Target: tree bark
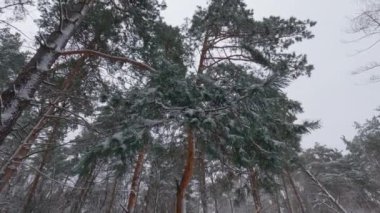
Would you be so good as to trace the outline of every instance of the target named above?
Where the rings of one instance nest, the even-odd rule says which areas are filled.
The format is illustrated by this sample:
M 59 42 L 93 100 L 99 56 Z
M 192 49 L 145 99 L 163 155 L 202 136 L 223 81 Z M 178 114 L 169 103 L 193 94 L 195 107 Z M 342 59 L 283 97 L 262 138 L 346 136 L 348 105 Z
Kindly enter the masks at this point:
M 285 197 L 285 202 L 286 202 L 289 213 L 293 213 L 293 209 L 291 203 L 288 190 L 286 183 L 286 182 L 283 175 L 281 173 L 281 178 L 282 180 L 285 193 L 286 199 Z
M 337 199 L 333 198 L 335 197 L 331 195 L 331 194 L 319 181 L 311 172 L 302 166 L 301 167 L 302 169 L 305 173 L 319 188 L 330 200 L 336 206 L 340 212 L 344 213 L 348 213 L 348 211 L 339 203 Z
M 24 159 L 28 154 L 33 144 L 41 131 L 49 120 L 49 117 L 54 114 L 55 107 L 62 99 L 62 95 L 53 100 L 50 106 L 48 106 L 44 113 L 37 122 L 29 133 L 24 139 L 20 146 L 19 146 L 6 164 L 2 167 L 0 174 L 0 192 L 2 192 L 4 188 L 8 185 L 10 180 L 17 172 L 18 167 L 19 167 Z M 72 69 L 63 83 L 62 90 L 63 92 L 68 90 L 72 86 L 73 82 L 77 79 L 80 72 L 81 72 L 81 68 L 84 62 L 84 58 L 80 58 L 77 62 L 73 69 Z
M 214 203 L 214 209 L 215 213 L 219 213 L 218 204 L 217 195 L 215 194 L 213 195 Z M 211 180 L 211 184 L 213 185 L 215 184 L 213 176 L 213 174 L 210 175 Z
M 251 189 L 253 198 L 255 205 L 255 207 L 256 213 L 261 213 L 262 207 L 259 191 L 258 184 L 258 173 L 256 169 L 254 168 L 252 168 L 250 174 Z
M 50 133 L 49 138 L 47 142 L 46 150 L 44 152 L 42 158 L 42 160 L 38 169 L 38 171 L 42 171 L 49 159 L 50 158 L 53 146 L 55 143 L 57 135 L 57 132 L 60 125 L 60 121 L 56 120 L 53 126 L 52 132 Z M 41 177 L 41 173 L 40 172 L 36 172 L 35 176 L 31 184 L 30 185 L 29 190 L 26 197 L 26 201 L 23 208 L 23 212 L 29 212 L 30 205 L 35 193 L 38 184 Z
M 277 209 L 276 209 L 278 213 L 281 213 L 281 207 L 279 198 L 279 194 L 278 191 L 280 191 L 276 189 L 275 193 L 275 197 L 276 205 Z
M 138 153 L 138 157 L 137 158 L 135 167 L 132 179 L 131 187 L 129 196 L 128 203 L 127 207 L 128 213 L 133 213 L 136 205 L 137 197 L 139 189 L 141 174 L 143 169 L 145 154 L 147 149 L 147 145 L 145 145 L 142 150 Z
M 301 210 L 301 213 L 305 213 L 306 212 L 305 209 L 304 205 L 302 201 L 302 199 L 297 188 L 289 171 L 289 170 L 285 169 L 287 170 L 284 171 L 288 178 L 294 193 L 295 194 Z
M 108 213 L 111 213 L 112 211 L 113 204 L 116 196 L 116 188 L 118 180 L 117 176 L 115 176 L 115 179 L 113 183 L 111 195 L 110 201 L 109 201 L 107 210 L 104 212 Z
M 96 162 L 93 162 L 88 173 L 80 176 L 77 181 L 75 185 L 75 187 L 69 197 L 68 200 L 69 201 L 67 207 L 70 207 L 70 212 L 73 213 L 77 213 L 81 212 L 81 209 L 87 198 L 87 196 L 95 179 L 97 176 L 97 172 L 95 171 L 96 167 Z M 79 192 L 76 191 L 79 190 Z
M 4 140 L 12 130 L 17 120 L 21 115 L 24 109 L 29 106 L 32 98 L 39 87 L 42 81 L 49 71 L 50 68 L 59 56 L 59 52 L 63 50 L 75 31 L 86 15 L 93 0 L 84 0 L 70 6 L 67 10 L 66 15 L 62 14 L 62 21 L 58 29 L 49 35 L 46 41 L 40 41 L 43 42 L 35 54 L 18 75 L 15 81 L 4 91 L 0 95 L 0 145 L 4 142 Z
M 231 213 L 235 213 L 234 206 L 234 201 L 231 199 L 229 199 L 230 209 L 231 209 Z
M 201 144 L 201 150 L 199 158 L 199 173 L 200 191 L 201 201 L 203 212 L 204 213 L 208 213 L 207 191 L 206 184 L 206 172 L 205 145 L 203 144 Z
M 195 143 L 194 138 L 193 131 L 191 127 L 188 127 L 187 130 L 187 152 L 188 150 L 186 162 L 182 178 L 180 184 L 179 183 L 177 187 L 176 202 L 176 213 L 183 213 L 184 211 L 185 206 L 184 205 L 184 201 L 186 189 L 190 182 L 193 172 L 194 163 L 195 159 Z

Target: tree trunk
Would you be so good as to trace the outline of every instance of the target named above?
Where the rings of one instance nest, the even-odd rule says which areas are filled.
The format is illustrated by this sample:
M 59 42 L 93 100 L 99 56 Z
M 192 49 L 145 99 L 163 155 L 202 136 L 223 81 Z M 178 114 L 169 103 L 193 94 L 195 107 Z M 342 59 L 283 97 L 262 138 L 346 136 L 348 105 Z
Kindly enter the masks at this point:
M 208 213 L 207 191 L 206 184 L 206 168 L 205 149 L 205 145 L 203 144 L 201 144 L 201 150 L 199 158 L 199 173 L 200 191 L 201 203 L 202 205 L 203 213 Z
M 289 213 L 293 213 L 293 210 L 290 199 L 287 186 L 286 183 L 286 182 L 283 175 L 281 173 L 281 178 L 282 180 L 285 193 L 286 199 L 285 197 L 285 202 L 286 202 Z
M 38 169 L 40 171 L 42 171 L 44 167 L 48 161 L 51 155 L 52 149 L 56 141 L 57 133 L 60 123 L 57 119 L 53 126 L 52 131 L 49 136 L 49 138 L 47 141 L 47 145 L 42 157 L 42 160 Z M 40 172 L 36 172 L 35 176 L 31 184 L 30 185 L 29 190 L 26 197 L 26 201 L 23 208 L 23 212 L 29 212 L 30 205 L 33 198 L 39 182 L 41 176 Z
M 219 212 L 218 207 L 218 203 L 217 196 L 214 192 L 213 194 L 214 204 L 214 212 L 217 213 Z M 213 185 L 215 184 L 212 172 L 210 176 L 211 182 L 212 186 Z
M 194 138 L 193 131 L 191 127 L 188 127 L 187 132 L 187 152 L 188 150 L 186 162 L 182 178 L 180 184 L 177 185 L 176 204 L 176 213 L 183 213 L 185 207 L 184 203 L 185 193 L 186 189 L 190 182 L 193 172 L 194 163 L 195 159 L 195 143 Z
M 77 28 L 84 18 L 93 0 L 88 0 L 84 1 L 81 1 L 68 7 L 66 14 L 70 17 L 68 17 L 62 13 L 62 22 L 57 30 L 50 34 L 46 40 L 45 44 L 42 44 L 35 54 L 18 75 L 16 79 L 6 90 L 1 93 L 0 98 L 1 103 L 0 108 L 0 146 L 4 141 L 4 140 L 11 131 L 17 120 L 21 115 L 24 109 L 30 105 L 30 102 L 42 81 L 49 71 L 50 68 L 59 56 L 59 52 L 63 50 Z
M 258 184 L 258 173 L 256 169 L 254 167 L 252 170 L 251 168 L 250 176 L 251 188 L 253 199 L 254 200 L 256 213 L 261 213 L 262 207 L 259 191 Z
M 108 204 L 108 209 L 104 212 L 108 213 L 111 213 L 112 211 L 113 204 L 116 196 L 116 188 L 118 180 L 116 175 L 115 178 L 112 188 L 111 196 L 110 200 Z
M 2 167 L 0 174 L 0 192 L 2 192 L 4 188 L 8 185 L 10 180 L 17 172 L 18 167 L 19 167 L 24 159 L 28 154 L 30 150 L 33 143 L 34 143 L 40 132 L 44 127 L 48 121 L 50 116 L 54 114 L 55 107 L 62 100 L 61 96 L 53 100 L 50 106 L 48 106 L 44 113 L 37 122 L 18 148 L 16 150 L 7 163 Z M 84 58 L 83 57 L 78 60 L 73 69 L 72 69 L 63 83 L 62 90 L 64 92 L 68 90 L 72 86 L 73 82 L 77 79 L 80 72 L 81 72 L 81 68 L 84 62 Z
M 72 196 L 70 196 L 69 201 L 71 203 L 70 208 L 70 212 L 73 213 L 80 213 L 84 203 L 85 203 L 88 194 L 91 189 L 91 187 L 97 175 L 97 173 L 95 170 L 96 166 L 96 162 L 94 162 L 91 166 L 89 173 L 86 174 L 79 177 L 79 178 L 75 185 L 76 186 L 73 190 Z M 79 189 L 79 193 L 74 192 Z
M 229 199 L 230 209 L 231 209 L 231 213 L 235 213 L 234 208 L 234 203 L 232 199 Z
M 129 196 L 128 203 L 127 207 L 128 213 L 133 213 L 136 205 L 137 197 L 139 189 L 140 179 L 143 168 L 145 155 L 147 149 L 147 145 L 145 145 L 141 151 L 139 153 L 137 158 L 135 167 L 132 179 L 131 187 Z
M 215 213 L 219 213 L 218 201 L 215 197 L 214 202 Z
M 281 213 L 281 207 L 280 203 L 278 190 L 276 188 L 275 194 L 275 198 L 277 210 L 278 213 Z
M 291 176 L 290 172 L 287 169 L 284 171 L 288 178 L 294 193 L 295 194 L 301 210 L 301 213 L 306 213 L 305 208 L 303 204 L 302 199 L 296 186 L 295 185 L 295 184 L 292 177 Z
M 338 206 L 338 210 L 343 213 L 348 213 L 348 212 L 338 201 L 338 200 L 333 197 L 329 192 L 319 181 L 311 172 L 302 166 L 301 167 L 302 169 L 305 173 L 319 188 L 330 200 L 330 201 L 334 203 L 337 208 Z

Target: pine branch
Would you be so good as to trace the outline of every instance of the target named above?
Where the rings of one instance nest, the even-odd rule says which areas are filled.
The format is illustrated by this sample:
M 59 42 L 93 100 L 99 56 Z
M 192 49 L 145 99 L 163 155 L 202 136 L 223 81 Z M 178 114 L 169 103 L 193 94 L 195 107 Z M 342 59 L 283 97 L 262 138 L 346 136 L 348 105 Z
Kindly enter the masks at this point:
M 117 61 L 128 63 L 141 69 L 146 70 L 153 72 L 158 72 L 154 68 L 148 65 L 141 62 L 136 61 L 132 59 L 126 57 L 118 56 L 111 55 L 97 51 L 88 49 L 84 49 L 82 50 L 72 50 L 59 52 L 59 54 L 63 56 L 78 55 L 92 56 L 96 56 L 112 60 Z

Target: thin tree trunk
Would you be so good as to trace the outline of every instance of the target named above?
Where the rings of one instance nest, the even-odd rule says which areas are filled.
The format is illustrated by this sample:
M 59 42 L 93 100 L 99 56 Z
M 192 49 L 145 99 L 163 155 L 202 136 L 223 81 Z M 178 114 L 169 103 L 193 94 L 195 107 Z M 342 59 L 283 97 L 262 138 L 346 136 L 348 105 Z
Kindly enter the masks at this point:
M 104 197 L 100 203 L 101 208 L 102 212 L 104 208 L 105 210 L 103 211 L 107 211 L 108 207 L 109 207 L 108 202 L 109 204 L 109 191 L 113 189 L 109 189 L 110 179 L 109 177 L 110 173 L 107 173 L 105 180 L 106 184 L 105 182 L 105 190 Z M 116 181 L 116 178 L 115 179 Z
M 291 176 L 291 175 L 287 169 L 284 171 L 288 178 L 294 193 L 295 194 L 300 207 L 302 213 L 306 213 L 304 205 L 302 201 L 302 199 L 296 186 L 295 185 L 295 184 L 292 177 Z
M 116 196 L 116 188 L 118 180 L 117 178 L 119 177 L 115 176 L 115 179 L 112 187 L 111 198 L 108 205 L 108 209 L 104 212 L 109 213 L 113 212 L 112 211 L 113 204 Z
M 84 0 L 69 6 L 66 13 L 61 15 L 62 21 L 57 30 L 50 34 L 46 40 L 45 44 L 42 44 L 35 54 L 18 75 L 16 79 L 6 90 L 1 93 L 0 98 L 0 146 L 11 131 L 17 120 L 25 109 L 29 106 L 34 95 L 42 81 L 49 71 L 50 68 L 59 56 L 59 52 L 63 50 L 77 28 L 84 18 L 93 0 Z M 67 18 L 65 14 L 70 14 Z
M 146 193 L 144 197 L 144 207 L 142 211 L 142 213 L 147 213 L 148 211 L 148 210 L 150 203 L 150 199 L 152 192 L 151 192 L 152 190 L 151 185 L 149 185 Z
M 201 144 L 201 150 L 199 158 L 199 174 L 200 190 L 200 194 L 203 212 L 204 213 L 208 213 L 207 193 L 206 184 L 206 168 L 205 149 L 205 145 L 203 144 Z
M 282 180 L 285 193 L 286 198 L 285 199 L 289 213 L 293 213 L 293 209 L 291 204 L 289 195 L 288 190 L 286 183 L 286 182 L 283 175 L 281 173 L 281 178 Z
M 215 197 L 214 202 L 215 213 L 219 213 L 218 201 Z
M 10 180 L 17 172 L 18 167 L 20 166 L 22 162 L 28 154 L 33 144 L 41 131 L 49 120 L 49 117 L 54 114 L 54 111 L 57 104 L 62 101 L 62 95 L 53 100 L 52 105 L 48 106 L 44 113 L 37 122 L 18 148 L 16 150 L 7 163 L 2 167 L 0 174 L 0 192 L 2 192 L 4 188 L 8 185 Z M 73 83 L 78 77 L 81 71 L 80 67 L 81 68 L 84 62 L 84 58 L 80 58 L 77 62 L 73 69 L 70 72 L 64 82 L 62 88 L 62 92 L 69 90 Z
M 73 213 L 77 213 L 81 212 L 81 210 L 87 198 L 87 196 L 95 179 L 97 175 L 97 172 L 95 171 L 96 165 L 94 162 L 88 174 L 85 175 L 80 177 L 75 185 L 76 185 L 76 189 L 74 188 L 73 190 L 78 190 L 79 187 L 79 193 L 72 193 L 74 196 L 69 197 L 70 201 L 73 201 L 70 206 L 70 212 Z
M 140 179 L 143 168 L 145 155 L 147 149 L 147 145 L 145 145 L 142 150 L 138 153 L 138 155 L 134 171 L 132 179 L 131 188 L 129 196 L 128 203 L 127 207 L 128 213 L 133 213 L 136 205 L 137 197 L 139 189 Z
M 337 208 L 338 206 L 338 210 L 343 213 L 348 213 L 348 212 L 338 201 L 338 200 L 333 197 L 330 193 L 319 181 L 311 172 L 302 166 L 301 167 L 302 169 L 305 173 L 319 188 L 330 200 L 330 201 L 334 203 Z
M 193 131 L 191 127 L 188 127 L 187 130 L 187 152 L 188 150 L 186 162 L 182 178 L 180 184 L 179 183 L 177 187 L 176 202 L 176 213 L 183 213 L 185 208 L 184 201 L 186 189 L 190 182 L 193 172 L 194 163 L 195 159 L 195 143 L 194 138 Z
M 251 168 L 250 176 L 251 188 L 253 199 L 254 200 L 256 213 L 261 213 L 262 207 L 259 191 L 258 184 L 258 173 L 256 169 L 254 167 L 252 170 Z
M 277 210 L 278 213 L 281 213 L 281 207 L 280 203 L 278 190 L 276 190 L 275 194 L 275 198 Z
M 42 158 L 42 160 L 38 169 L 38 171 L 42 171 L 47 162 L 51 156 L 52 148 L 56 141 L 57 132 L 60 125 L 60 124 L 59 120 L 56 120 L 53 126 L 52 132 L 50 133 L 49 138 L 47 142 L 46 150 L 44 152 Z M 30 185 L 29 190 L 26 197 L 26 201 L 23 208 L 23 212 L 28 212 L 28 209 L 34 196 L 38 184 L 41 176 L 41 172 L 36 172 L 35 176 L 31 184 Z
M 231 209 L 231 213 L 232 213 L 236 212 L 234 210 L 234 204 L 232 199 L 229 199 L 230 209 Z
M 216 213 L 220 212 L 218 210 L 218 203 L 216 195 L 214 197 L 213 195 L 214 201 L 214 205 L 215 213 Z M 213 174 L 210 175 L 211 183 L 213 186 L 215 182 L 214 181 Z

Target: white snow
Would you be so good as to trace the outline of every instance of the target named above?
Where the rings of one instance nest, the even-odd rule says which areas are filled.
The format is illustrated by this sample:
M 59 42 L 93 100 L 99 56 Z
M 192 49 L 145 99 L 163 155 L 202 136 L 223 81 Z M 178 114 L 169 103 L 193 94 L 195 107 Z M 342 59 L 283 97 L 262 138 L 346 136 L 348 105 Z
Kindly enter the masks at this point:
M 17 107 L 19 104 L 18 105 L 19 100 L 16 99 L 11 102 L 10 107 L 6 108 L 5 109 L 1 114 L 1 124 L 4 125 L 4 124 L 9 122 L 9 121 L 15 113 L 17 111 Z

